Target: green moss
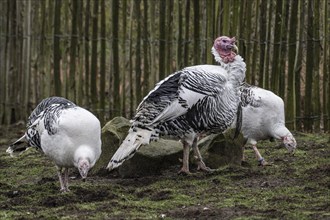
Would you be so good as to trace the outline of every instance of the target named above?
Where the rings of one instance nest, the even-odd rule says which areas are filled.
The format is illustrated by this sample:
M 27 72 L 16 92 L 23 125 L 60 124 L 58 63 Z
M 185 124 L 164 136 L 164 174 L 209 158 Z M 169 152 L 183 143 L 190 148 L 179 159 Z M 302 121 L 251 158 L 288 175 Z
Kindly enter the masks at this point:
M 201 173 L 192 168 L 193 176 L 177 176 L 178 167 L 170 167 L 166 174 L 142 178 L 124 179 L 107 176 L 90 175 L 86 182 L 82 182 L 79 178 L 70 179 L 70 186 L 71 192 L 63 194 L 59 192 L 59 183 L 54 164 L 38 151 L 32 149 L 14 158 L 5 153 L 6 145 L 0 145 L 0 219 L 110 219 L 114 218 L 121 219 L 133 218 L 138 219 L 158 219 L 162 214 L 168 219 L 204 219 L 217 217 L 227 219 L 325 219 L 330 218 L 329 197 L 330 144 L 326 135 L 298 134 L 297 138 L 298 148 L 294 156 L 288 154 L 285 148 L 277 142 L 260 142 L 257 147 L 266 160 L 273 165 L 265 167 L 258 166 L 253 150 L 247 148 L 245 152 L 247 159 L 247 165 L 241 166 L 224 166 L 210 174 Z M 70 176 L 77 176 L 77 171 L 71 171 Z

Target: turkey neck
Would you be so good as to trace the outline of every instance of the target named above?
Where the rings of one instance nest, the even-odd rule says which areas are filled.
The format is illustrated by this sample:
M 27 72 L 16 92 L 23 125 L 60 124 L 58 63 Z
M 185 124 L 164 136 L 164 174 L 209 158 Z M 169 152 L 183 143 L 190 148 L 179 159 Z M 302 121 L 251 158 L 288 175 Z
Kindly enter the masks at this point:
M 231 81 L 232 82 L 234 86 L 239 86 L 245 79 L 246 65 L 243 59 L 240 55 L 236 55 L 234 61 L 232 62 L 225 63 L 218 53 L 214 47 L 212 47 L 212 53 L 216 62 L 225 69 L 226 69 L 229 74 L 228 77 L 229 81 Z

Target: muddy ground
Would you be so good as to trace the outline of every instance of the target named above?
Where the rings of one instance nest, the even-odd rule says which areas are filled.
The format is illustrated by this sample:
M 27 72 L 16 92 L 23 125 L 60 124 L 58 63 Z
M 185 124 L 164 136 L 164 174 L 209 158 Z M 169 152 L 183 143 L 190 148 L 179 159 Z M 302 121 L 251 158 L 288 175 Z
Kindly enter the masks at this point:
M 36 150 L 32 149 L 25 152 L 18 157 L 12 158 L 5 153 L 9 143 L 23 134 L 23 124 L 6 127 L 0 127 L 0 219 L 152 219 L 289 219 L 330 219 L 330 149 L 329 134 L 312 134 L 295 133 L 298 144 L 298 149 L 294 156 L 289 155 L 284 147 L 280 146 L 279 143 L 261 142 L 259 146 L 260 152 L 272 165 L 265 167 L 258 166 L 252 150 L 246 149 L 247 162 L 240 166 L 228 166 L 222 167 L 210 174 L 201 173 L 192 165 L 193 176 L 178 176 L 179 164 L 162 171 L 158 175 L 131 179 L 123 179 L 107 173 L 91 176 L 84 183 L 79 177 L 77 171 L 73 170 L 70 174 L 70 192 L 63 194 L 59 192 L 59 184 L 55 168 L 52 162 Z

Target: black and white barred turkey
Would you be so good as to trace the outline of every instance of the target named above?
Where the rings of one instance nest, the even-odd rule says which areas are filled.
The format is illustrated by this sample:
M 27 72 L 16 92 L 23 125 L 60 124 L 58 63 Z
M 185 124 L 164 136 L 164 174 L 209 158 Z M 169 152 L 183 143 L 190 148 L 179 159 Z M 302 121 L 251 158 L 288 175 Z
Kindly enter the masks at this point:
M 62 97 L 50 97 L 41 101 L 28 118 L 27 129 L 24 135 L 10 146 L 6 151 L 11 154 L 25 150 L 29 147 L 35 147 L 41 150 L 56 164 L 62 192 L 69 191 L 68 184 L 68 169 L 71 167 L 77 167 L 82 178 L 85 179 L 88 173 L 100 156 L 101 152 L 101 129 L 99 120 L 90 112 L 76 105 L 72 102 Z
M 245 77 L 246 66 L 241 56 L 235 54 L 233 50 L 237 50 L 235 43 L 235 38 L 231 38 L 223 36 L 218 38 L 214 42 L 214 47 L 218 55 L 221 66 L 215 65 L 202 65 L 187 67 L 174 73 L 158 83 L 154 89 L 144 98 L 137 108 L 136 114 L 132 121 L 132 125 L 126 138 L 111 159 L 107 167 L 110 170 L 114 169 L 133 156 L 134 154 L 142 145 L 149 144 L 150 140 L 156 139 L 161 135 L 167 135 L 179 137 L 183 145 L 183 165 L 179 173 L 190 173 L 189 168 L 189 155 L 190 147 L 193 148 L 195 155 L 198 159 L 198 168 L 207 171 L 211 170 L 203 163 L 197 144 L 198 136 L 202 133 L 220 133 L 229 128 L 236 116 L 239 102 L 238 89 Z

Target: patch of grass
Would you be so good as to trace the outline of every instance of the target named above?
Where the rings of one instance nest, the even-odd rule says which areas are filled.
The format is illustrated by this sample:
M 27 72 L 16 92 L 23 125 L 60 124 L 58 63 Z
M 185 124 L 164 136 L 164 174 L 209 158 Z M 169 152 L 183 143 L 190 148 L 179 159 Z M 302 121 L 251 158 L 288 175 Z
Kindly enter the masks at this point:
M 13 138 L 9 136 L 1 139 L 0 154 L 0 219 L 50 219 L 54 218 L 65 219 L 125 219 L 129 218 L 142 219 L 237 219 L 325 219 L 330 218 L 329 190 L 330 176 L 330 148 L 329 137 L 325 135 L 296 133 L 298 148 L 294 156 L 288 154 L 285 148 L 276 142 L 262 142 L 258 143 L 258 149 L 271 166 L 263 167 L 258 166 L 254 153 L 250 148 L 246 149 L 247 164 L 243 166 L 228 166 L 222 167 L 210 174 L 197 172 L 190 176 L 179 176 L 171 170 L 178 170 L 178 167 L 173 168 L 161 175 L 129 179 L 114 178 L 106 176 L 90 176 L 85 183 L 79 178 L 70 179 L 70 192 L 63 194 L 59 192 L 59 183 L 54 164 L 38 151 L 31 149 L 18 157 L 12 158 L 4 152 L 8 148 L 4 143 L 9 143 Z M 77 171 L 72 170 L 70 176 L 77 177 Z M 16 135 L 18 132 L 10 132 Z

